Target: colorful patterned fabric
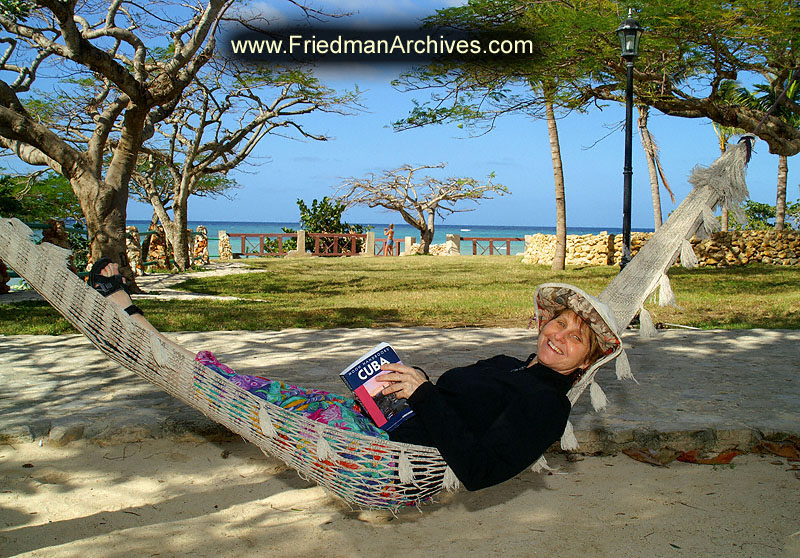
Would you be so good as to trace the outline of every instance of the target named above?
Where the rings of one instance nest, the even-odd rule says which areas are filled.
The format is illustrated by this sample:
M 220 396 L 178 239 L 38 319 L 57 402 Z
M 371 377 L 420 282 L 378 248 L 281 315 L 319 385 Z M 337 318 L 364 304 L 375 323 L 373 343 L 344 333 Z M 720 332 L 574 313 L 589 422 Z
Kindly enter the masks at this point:
M 340 429 L 359 433 L 388 440 L 388 434 L 376 426 L 372 420 L 361 413 L 355 399 L 343 398 L 322 390 L 306 389 L 291 385 L 281 381 L 271 380 L 262 377 L 239 374 L 227 366 L 219 362 L 210 351 L 201 351 L 196 356 L 196 361 L 213 370 L 241 388 L 269 402 L 288 410 L 302 414 L 311 419 Z

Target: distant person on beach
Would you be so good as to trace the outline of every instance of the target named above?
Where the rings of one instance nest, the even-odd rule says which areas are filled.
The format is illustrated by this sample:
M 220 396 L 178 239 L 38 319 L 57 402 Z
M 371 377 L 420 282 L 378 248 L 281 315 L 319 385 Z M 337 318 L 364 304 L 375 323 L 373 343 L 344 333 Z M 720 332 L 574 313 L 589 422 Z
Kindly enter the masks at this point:
M 467 490 L 476 490 L 504 482 L 529 467 L 564 433 L 571 408 L 567 393 L 584 375 L 614 358 L 621 352 L 621 341 L 616 332 L 613 314 L 606 305 L 577 288 L 563 284 L 541 285 L 534 295 L 538 328 L 537 352 L 522 360 L 512 356 L 502 355 L 445 371 L 434 385 L 423 370 L 402 364 L 386 364 L 382 368 L 388 371 L 380 380 L 393 383 L 383 390 L 407 401 L 416 414 L 391 432 L 381 431 L 353 401 L 325 391 L 299 388 L 283 382 L 238 373 L 221 363 L 208 350 L 193 354 L 161 335 L 147 320 L 128 294 L 117 265 L 104 258 L 94 265 L 89 277 L 89 284 L 122 308 L 136 321 L 191 358 L 256 396 L 311 419 L 344 430 L 395 441 L 435 447 Z
M 393 256 L 394 236 L 394 225 L 390 223 L 389 227 L 384 229 L 384 234 L 386 235 L 385 256 Z

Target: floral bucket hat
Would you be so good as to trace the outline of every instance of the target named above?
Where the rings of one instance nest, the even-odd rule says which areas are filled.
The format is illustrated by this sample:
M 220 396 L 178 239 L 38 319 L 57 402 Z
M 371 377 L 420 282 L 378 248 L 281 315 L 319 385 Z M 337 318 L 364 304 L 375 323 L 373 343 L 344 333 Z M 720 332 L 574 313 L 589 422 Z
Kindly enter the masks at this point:
M 634 379 L 623 348 L 614 312 L 607 304 L 577 287 L 562 283 L 547 283 L 539 286 L 534 294 L 535 301 L 536 323 L 540 332 L 544 325 L 563 310 L 570 309 L 585 321 L 596 335 L 604 354 L 588 368 L 567 394 L 570 401 L 573 406 L 585 389 L 589 386 L 592 405 L 597 411 L 602 409 L 607 405 L 607 400 L 602 390 L 594 380 L 595 374 L 600 367 L 618 357 L 616 365 L 616 374 L 618 379 Z M 567 450 L 576 449 L 578 445 L 572 430 L 572 425 L 568 422 L 561 443 L 562 448 Z
M 621 346 L 621 340 L 617 333 L 617 326 L 615 317 L 609 306 L 580 289 L 571 285 L 560 283 L 549 283 L 538 286 L 535 296 L 536 312 L 536 322 L 539 330 L 554 317 L 565 309 L 571 309 L 588 324 L 597 337 L 605 356 L 618 351 Z

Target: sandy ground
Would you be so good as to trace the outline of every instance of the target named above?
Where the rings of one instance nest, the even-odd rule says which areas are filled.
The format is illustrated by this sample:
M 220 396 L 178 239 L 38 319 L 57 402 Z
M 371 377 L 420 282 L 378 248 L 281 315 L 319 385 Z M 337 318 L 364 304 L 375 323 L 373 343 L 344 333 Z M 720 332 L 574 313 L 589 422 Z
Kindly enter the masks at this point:
M 800 470 L 775 456 L 740 455 L 728 467 L 673 463 L 662 469 L 639 463 L 622 454 L 599 457 L 547 457 L 559 470 L 550 476 L 526 472 L 501 485 L 474 493 L 442 494 L 437 503 L 397 514 L 359 512 L 302 479 L 280 462 L 242 441 L 214 443 L 189 434 L 182 439 L 170 438 L 101 446 L 84 439 L 57 448 L 40 435 L 33 441 L 0 445 L 0 556 L 83 557 L 195 556 L 340 557 L 492 556 L 603 557 L 800 557 Z M 664 432 L 775 430 L 797 432 L 797 332 L 667 332 L 657 344 L 637 342 L 628 352 L 642 385 L 603 382 L 611 401 L 607 416 L 581 412 L 575 419 L 579 431 L 649 427 Z M 38 419 L 52 425 L 80 410 L 99 411 L 102 419 L 128 418 L 154 396 L 118 373 L 100 356 L 68 336 L 56 338 L 17 336 L 1 340 L 0 423 L 27 431 Z M 321 333 L 213 333 L 180 335 L 187 346 L 220 348 L 225 361 L 246 370 L 276 378 L 291 357 L 291 376 L 298 384 L 325 387 L 319 380 L 342 366 L 315 360 Z M 396 340 L 425 368 L 442 370 L 484 352 L 489 357 L 530 338 L 530 331 L 394 331 L 368 331 L 369 335 Z M 332 359 L 362 353 L 353 344 L 374 343 L 363 330 L 325 332 L 337 340 L 325 353 Z M 741 373 L 765 369 L 775 372 L 767 378 Z M 76 361 L 81 371 L 98 366 L 97 374 L 74 375 Z M 449 350 L 424 351 L 431 342 Z
M 800 479 L 785 459 L 754 455 L 738 456 L 730 466 L 705 466 L 674 462 L 664 469 L 640 463 L 626 456 L 582 457 L 570 462 L 563 456 L 550 456 L 551 463 L 559 466 L 558 474 L 542 475 L 527 472 L 502 485 L 474 493 L 444 494 L 437 503 L 391 515 L 383 512 L 358 512 L 306 482 L 275 459 L 263 456 L 258 449 L 243 442 L 212 443 L 200 440 L 152 439 L 137 443 L 101 447 L 82 440 L 60 448 L 32 443 L 0 446 L 0 556 L 211 556 L 351 557 L 366 556 L 693 556 L 800 557 Z

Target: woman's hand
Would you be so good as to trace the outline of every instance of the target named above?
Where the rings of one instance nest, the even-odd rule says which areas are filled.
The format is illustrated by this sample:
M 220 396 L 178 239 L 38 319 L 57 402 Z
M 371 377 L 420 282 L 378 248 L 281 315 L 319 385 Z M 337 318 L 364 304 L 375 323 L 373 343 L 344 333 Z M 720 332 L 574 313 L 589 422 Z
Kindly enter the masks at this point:
M 398 363 L 392 363 L 381 365 L 381 370 L 389 372 L 380 376 L 380 381 L 391 382 L 382 392 L 385 396 L 394 393 L 397 398 L 402 399 L 408 399 L 415 392 L 417 388 L 428 380 L 424 373 L 414 368 Z

